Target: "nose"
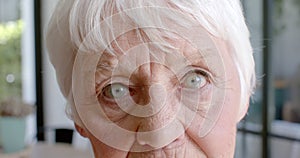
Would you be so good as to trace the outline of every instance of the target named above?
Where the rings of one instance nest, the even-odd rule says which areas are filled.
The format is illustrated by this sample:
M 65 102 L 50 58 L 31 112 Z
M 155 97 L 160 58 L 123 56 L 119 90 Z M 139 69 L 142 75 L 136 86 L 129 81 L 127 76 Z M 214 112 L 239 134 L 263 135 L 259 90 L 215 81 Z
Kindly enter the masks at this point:
M 149 115 L 142 118 L 137 130 L 136 139 L 137 143 L 143 146 L 149 146 L 155 149 L 161 148 L 169 144 L 175 140 L 184 133 L 184 128 L 182 124 L 176 118 L 181 106 L 178 98 L 176 98 L 174 92 L 167 92 L 163 85 L 159 84 L 155 84 L 150 86 L 149 91 L 149 103 L 145 105 L 141 105 L 137 106 L 139 113 L 145 115 L 143 116 Z M 147 110 L 151 112 L 152 113 L 147 113 Z
M 140 66 L 135 72 L 132 77 L 133 81 L 140 83 L 140 85 L 136 96 L 133 96 L 133 100 L 136 105 L 134 109 L 130 111 L 130 114 L 139 117 L 140 119 L 139 123 L 136 130 L 136 142 L 141 146 L 149 146 L 156 149 L 166 146 L 174 141 L 184 133 L 184 128 L 182 124 L 176 119 L 178 112 L 181 107 L 180 102 L 180 97 L 178 98 L 175 84 L 171 80 L 174 76 L 171 70 L 163 65 L 156 63 L 149 63 Z
M 139 89 L 137 93 L 139 94 L 135 95 L 132 96 L 135 103 L 139 105 L 140 106 L 148 106 L 159 105 L 163 104 L 166 100 L 167 91 L 166 86 L 161 83 L 151 83 L 150 85 L 142 86 L 137 89 Z
M 144 118 L 153 116 L 163 109 L 163 107 L 167 105 L 166 102 L 167 98 L 171 96 L 170 93 L 172 85 L 169 81 L 171 76 L 173 75 L 171 71 L 165 66 L 158 63 L 149 62 L 138 67 L 133 73 L 130 78 L 131 82 L 135 85 L 132 89 L 133 92 L 127 103 L 118 103 L 119 105 L 124 111 L 133 116 Z
M 171 122 L 165 125 L 153 130 L 142 132 L 143 131 L 146 129 L 153 129 L 155 122 L 153 122 L 154 124 L 152 125 L 148 124 L 148 127 L 144 125 L 138 131 L 136 135 L 136 140 L 139 145 L 144 146 L 149 146 L 154 149 L 157 149 L 162 148 L 170 144 L 175 141 L 175 140 L 181 136 L 182 136 L 185 131 L 185 130 L 181 123 L 175 119 L 174 118 Z

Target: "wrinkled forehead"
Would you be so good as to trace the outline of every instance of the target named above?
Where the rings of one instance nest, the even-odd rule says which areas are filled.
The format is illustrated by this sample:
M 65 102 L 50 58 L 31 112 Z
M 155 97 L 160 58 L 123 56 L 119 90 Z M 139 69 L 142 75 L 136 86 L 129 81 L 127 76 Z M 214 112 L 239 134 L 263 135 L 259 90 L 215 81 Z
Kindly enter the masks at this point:
M 198 25 L 193 28 L 187 29 L 182 29 L 186 31 L 176 32 L 170 32 L 174 30 L 169 30 L 158 28 L 147 28 L 131 30 L 120 35 L 113 41 L 110 44 L 109 50 L 104 50 L 99 60 L 97 68 L 101 68 L 108 69 L 116 75 L 121 74 L 124 76 L 130 75 L 141 66 L 147 64 L 156 63 L 165 67 L 176 74 L 188 66 L 195 66 L 200 67 L 209 71 L 215 76 L 224 76 L 224 70 L 222 58 L 222 53 L 228 53 L 220 49 L 221 46 L 215 43 L 215 38 L 199 25 Z M 160 31 L 156 38 L 152 37 L 149 37 L 147 33 L 153 31 L 151 32 Z
M 211 45 L 211 47 L 205 47 L 200 49 L 193 45 L 197 43 L 189 42 L 189 39 L 185 39 L 179 35 L 174 33 L 165 32 L 165 30 L 161 30 L 160 38 L 163 40 L 160 42 L 151 41 L 147 36 L 143 30 L 132 30 L 123 34 L 118 37 L 110 44 L 112 49 L 110 50 L 105 50 L 102 54 L 99 60 L 99 67 L 108 67 L 115 68 L 117 64 L 122 65 L 122 67 L 127 67 L 135 63 L 135 68 L 139 65 L 155 62 L 161 64 L 167 67 L 179 68 L 186 65 L 198 65 L 204 68 L 208 69 L 208 62 L 213 59 L 218 57 L 218 51 L 213 43 L 213 41 L 209 35 L 204 32 L 203 33 L 199 32 L 202 39 L 200 40 L 202 44 L 206 46 Z
M 208 48 L 204 48 L 201 50 L 197 49 L 197 47 L 192 45 L 197 43 L 195 43 L 189 42 L 189 39 L 187 39 L 179 34 L 172 32 L 168 32 L 167 30 L 163 30 L 158 28 L 152 29 L 154 28 L 146 28 L 142 29 L 138 29 L 132 30 L 123 34 L 118 37 L 113 41 L 110 44 L 113 49 L 112 53 L 116 55 L 124 54 L 124 53 L 128 51 L 134 47 L 141 45 L 143 45 L 148 49 L 149 53 L 162 52 L 169 54 L 176 52 L 185 52 L 185 56 L 187 57 L 193 54 L 196 54 L 193 52 L 200 51 L 205 52 L 212 51 L 213 48 L 207 49 Z M 204 38 L 202 42 L 206 42 L 213 46 L 214 47 L 215 46 L 211 43 L 212 41 L 208 35 L 208 34 L 203 33 L 201 38 Z M 153 37 L 149 37 L 146 32 L 150 32 L 154 30 L 161 33 L 157 35 L 156 39 L 161 39 L 156 41 Z

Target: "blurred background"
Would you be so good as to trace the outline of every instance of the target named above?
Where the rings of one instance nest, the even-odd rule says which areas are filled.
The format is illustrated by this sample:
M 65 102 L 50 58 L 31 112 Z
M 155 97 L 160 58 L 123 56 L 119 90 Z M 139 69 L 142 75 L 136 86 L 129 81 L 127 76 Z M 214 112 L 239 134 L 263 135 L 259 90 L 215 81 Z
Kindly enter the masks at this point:
M 236 150 L 236 158 L 299 158 L 300 156 L 300 17 L 300 0 L 242 0 L 247 23 L 251 33 L 251 41 L 254 51 L 258 83 L 255 93 L 251 100 L 248 114 L 238 126 L 239 131 L 238 134 Z
M 248 114 L 238 126 L 238 134 L 235 158 L 300 158 L 300 17 L 300 0 L 242 0 L 246 21 L 251 33 L 251 40 L 255 55 L 258 84 L 254 95 L 251 100 Z M 11 97 L 18 98 L 24 102 L 35 106 L 35 111 L 26 117 L 26 144 L 41 141 L 54 142 L 55 133 L 57 129 L 74 129 L 72 122 L 66 117 L 64 109 L 66 102 L 60 92 L 56 82 L 54 70 L 49 62 L 44 43 L 44 32 L 57 0 L 0 0 L 0 102 Z M 72 144 L 76 148 L 89 148 L 89 143 L 74 131 Z

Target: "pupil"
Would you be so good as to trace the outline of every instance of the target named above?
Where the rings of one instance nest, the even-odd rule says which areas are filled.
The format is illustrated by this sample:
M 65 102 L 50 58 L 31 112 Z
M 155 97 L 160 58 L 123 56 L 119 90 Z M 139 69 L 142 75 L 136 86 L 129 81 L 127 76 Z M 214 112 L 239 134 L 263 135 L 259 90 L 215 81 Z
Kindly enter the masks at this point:
M 195 83 L 196 81 L 196 79 L 192 79 L 192 81 L 190 82 Z
M 121 89 L 116 89 L 115 92 L 117 93 L 121 92 Z
M 200 81 L 199 77 L 196 76 L 192 78 L 191 82 L 194 83 L 199 82 Z

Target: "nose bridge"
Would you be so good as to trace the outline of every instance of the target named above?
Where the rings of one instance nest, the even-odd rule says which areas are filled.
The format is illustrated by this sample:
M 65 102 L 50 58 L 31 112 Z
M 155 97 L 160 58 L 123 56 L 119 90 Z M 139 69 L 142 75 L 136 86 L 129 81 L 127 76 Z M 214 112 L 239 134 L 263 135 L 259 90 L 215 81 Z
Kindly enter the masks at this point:
M 168 78 L 173 74 L 169 68 L 164 65 L 160 63 L 152 62 L 150 62 L 139 66 L 137 69 L 136 75 L 138 76 L 143 83 L 143 85 L 150 85 L 156 83 L 162 83 L 166 84 L 169 79 Z
M 148 85 L 144 85 L 139 88 L 140 93 L 138 97 L 136 102 L 138 105 L 145 106 L 151 106 L 159 104 L 163 104 L 165 101 L 167 96 L 166 88 L 167 90 L 166 86 L 160 83 L 154 82 L 152 82 Z
M 142 85 L 140 88 L 140 96 L 138 96 L 137 104 L 144 106 L 151 106 L 153 113 L 150 117 L 143 118 L 139 126 L 141 131 L 149 131 L 154 130 L 161 127 L 168 122 L 170 122 L 170 119 L 173 118 L 177 99 L 176 96 L 169 87 L 171 83 L 168 83 L 170 76 L 171 72 L 165 67 L 162 64 L 151 62 L 140 66 L 137 73 L 142 77 L 141 81 Z
M 169 70 L 159 63 L 149 62 L 138 67 L 136 72 L 135 73 L 135 78 L 137 78 L 138 86 L 137 91 L 138 89 L 139 94 L 137 98 L 135 98 L 135 102 L 140 105 L 145 105 L 152 104 L 150 103 L 156 104 L 162 100 L 160 99 L 164 96 L 163 94 L 167 88 L 168 84 L 167 81 L 169 80 L 168 77 Z

